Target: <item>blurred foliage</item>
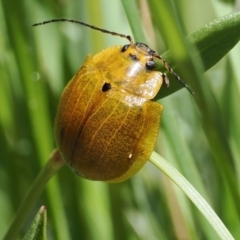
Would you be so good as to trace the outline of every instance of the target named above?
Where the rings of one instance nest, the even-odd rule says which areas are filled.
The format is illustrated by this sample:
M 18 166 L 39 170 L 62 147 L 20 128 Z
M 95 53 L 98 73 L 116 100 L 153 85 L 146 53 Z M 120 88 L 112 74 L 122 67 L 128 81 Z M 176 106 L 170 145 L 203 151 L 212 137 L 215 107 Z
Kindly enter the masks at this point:
M 156 144 L 156 150 L 173 164 L 188 179 L 210 204 L 236 239 L 240 239 L 239 218 L 239 203 L 240 161 L 240 111 L 239 107 L 240 71 L 240 48 L 239 44 L 225 57 L 205 74 L 201 73 L 204 65 L 199 57 L 190 55 L 195 51 L 178 37 L 187 36 L 218 17 L 238 11 L 239 2 L 226 4 L 219 1 L 200 0 L 190 1 L 177 0 L 169 1 L 84 0 L 38 1 L 23 1 L 4 0 L 0 4 L 0 164 L 0 240 L 4 235 L 27 190 L 45 164 L 51 151 L 55 148 L 53 126 L 58 100 L 64 87 L 81 65 L 88 54 L 95 54 L 107 46 L 126 44 L 125 40 L 71 24 L 63 23 L 53 24 L 32 28 L 32 24 L 46 20 L 63 17 L 83 21 L 107 29 L 126 34 L 131 34 L 130 25 L 136 41 L 145 42 L 160 53 L 170 48 L 177 60 L 186 47 L 188 51 L 188 61 L 178 64 L 179 73 L 187 83 L 191 84 L 196 95 L 195 99 L 184 89 L 160 100 L 164 108 L 159 138 Z M 65 166 L 49 183 L 45 191 L 34 207 L 21 232 L 21 238 L 25 235 L 35 214 L 42 205 L 48 206 L 48 225 L 47 229 L 48 239 L 158 239 L 219 239 L 203 217 L 187 198 L 160 172 L 148 163 L 142 170 L 128 181 L 117 184 L 110 184 L 85 180 L 78 177 Z M 164 8 L 165 4 L 171 10 L 172 16 L 168 15 Z

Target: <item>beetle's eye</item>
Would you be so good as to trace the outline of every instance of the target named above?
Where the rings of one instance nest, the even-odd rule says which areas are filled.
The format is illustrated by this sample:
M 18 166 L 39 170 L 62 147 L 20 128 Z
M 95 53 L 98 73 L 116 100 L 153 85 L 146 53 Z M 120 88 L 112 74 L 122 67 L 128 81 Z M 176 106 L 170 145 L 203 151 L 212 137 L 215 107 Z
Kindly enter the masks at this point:
M 146 62 L 146 66 L 147 70 L 153 70 L 155 68 L 156 64 L 154 61 L 155 60 L 150 60 Z
M 124 52 L 128 49 L 129 45 L 128 43 L 128 45 L 124 45 L 121 50 L 121 52 Z
M 105 92 L 111 89 L 111 85 L 110 84 L 105 82 L 103 86 L 102 87 L 102 92 Z

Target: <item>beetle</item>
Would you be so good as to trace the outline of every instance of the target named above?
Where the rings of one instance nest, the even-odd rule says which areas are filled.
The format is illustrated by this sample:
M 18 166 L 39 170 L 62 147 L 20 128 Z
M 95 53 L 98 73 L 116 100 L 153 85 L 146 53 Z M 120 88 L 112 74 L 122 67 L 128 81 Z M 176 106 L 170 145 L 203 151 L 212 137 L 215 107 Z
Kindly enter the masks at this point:
M 79 175 L 84 178 L 92 180 L 105 181 L 114 183 L 124 181 L 139 171 L 149 158 L 153 150 L 158 133 L 163 106 L 152 100 L 160 89 L 162 84 L 168 87 L 169 83 L 167 75 L 154 70 L 156 65 L 155 59 L 160 60 L 166 69 L 177 78 L 179 82 L 190 91 L 188 87 L 164 60 L 160 55 L 143 43 L 133 42 L 131 37 L 126 35 L 113 32 L 90 25 L 80 21 L 65 19 L 55 19 L 45 22 L 34 24 L 36 26 L 53 22 L 70 22 L 80 24 L 102 32 L 125 38 L 130 42 L 123 46 L 113 46 L 106 49 L 93 56 L 89 55 L 72 80 L 68 83 L 63 92 L 60 99 L 54 127 L 56 143 L 62 157 L 73 170 Z

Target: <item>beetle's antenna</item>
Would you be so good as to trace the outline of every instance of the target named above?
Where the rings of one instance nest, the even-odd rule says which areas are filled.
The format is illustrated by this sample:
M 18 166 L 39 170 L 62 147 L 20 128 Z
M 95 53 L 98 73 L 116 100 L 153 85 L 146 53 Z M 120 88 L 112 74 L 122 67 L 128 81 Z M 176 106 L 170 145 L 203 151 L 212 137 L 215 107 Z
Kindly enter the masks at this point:
M 95 30 L 100 31 L 104 33 L 110 34 L 114 36 L 118 36 L 126 39 L 131 43 L 129 44 L 133 44 L 133 41 L 131 36 L 129 35 L 122 34 L 111 31 L 108 31 L 108 30 L 96 27 L 97 26 L 90 25 L 86 23 L 75 20 L 67 19 L 61 18 L 63 19 L 54 19 L 38 23 L 36 23 L 32 25 L 33 27 L 50 23 L 59 22 L 68 22 L 83 25 L 83 26 L 91 28 Z M 171 74 L 175 76 L 175 77 L 180 83 L 182 85 L 193 95 L 194 95 L 194 93 L 186 83 L 178 76 L 168 64 L 161 56 L 154 52 L 154 53 L 152 56 L 157 58 L 161 61 L 163 65 Z M 168 85 L 167 83 L 166 85 Z
M 155 53 L 154 52 L 153 57 L 154 57 L 158 58 L 162 63 L 165 68 L 179 81 L 181 85 L 185 87 L 193 96 L 194 94 L 194 93 L 188 85 L 177 75 L 165 60 L 159 55 Z
M 69 22 L 82 25 L 86 27 L 88 27 L 98 31 L 116 36 L 117 36 L 127 39 L 132 45 L 133 43 L 132 38 L 131 36 L 118 33 L 111 31 L 106 30 L 101 28 L 95 27 L 97 26 L 90 25 L 86 23 L 74 20 L 68 19 L 51 19 L 53 20 L 43 21 L 45 22 L 36 23 L 31 26 L 35 26 L 33 27 L 37 26 L 42 25 L 50 23 L 59 22 Z

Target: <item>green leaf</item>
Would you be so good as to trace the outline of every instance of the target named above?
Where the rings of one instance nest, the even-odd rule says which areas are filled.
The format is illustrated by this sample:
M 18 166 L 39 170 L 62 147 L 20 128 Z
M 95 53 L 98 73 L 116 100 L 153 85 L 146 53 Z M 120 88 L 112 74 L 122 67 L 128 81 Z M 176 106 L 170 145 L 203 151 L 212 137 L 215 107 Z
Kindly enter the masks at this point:
M 45 240 L 47 239 L 46 235 L 47 217 L 46 207 L 44 206 L 42 206 L 35 217 L 28 231 L 22 240 Z
M 187 38 L 191 43 L 195 44 L 203 61 L 204 66 L 206 71 L 210 68 L 215 64 L 231 50 L 238 42 L 240 38 L 240 30 L 239 32 L 240 24 L 240 12 L 228 15 L 215 20 L 192 34 Z
M 235 13 L 227 15 L 211 22 L 205 26 L 201 28 L 187 37 L 187 39 L 191 44 L 196 46 L 198 54 L 200 55 L 205 71 L 206 71 L 213 66 L 231 50 L 238 42 L 240 38 L 240 12 Z M 171 86 L 168 90 L 161 89 L 160 93 L 157 95 L 156 99 L 164 97 L 182 88 L 184 86 L 180 85 L 169 73 L 169 77 L 171 81 Z M 167 50 L 162 56 L 169 64 L 169 65 L 174 66 L 171 52 Z M 179 71 L 175 70 L 177 72 Z

